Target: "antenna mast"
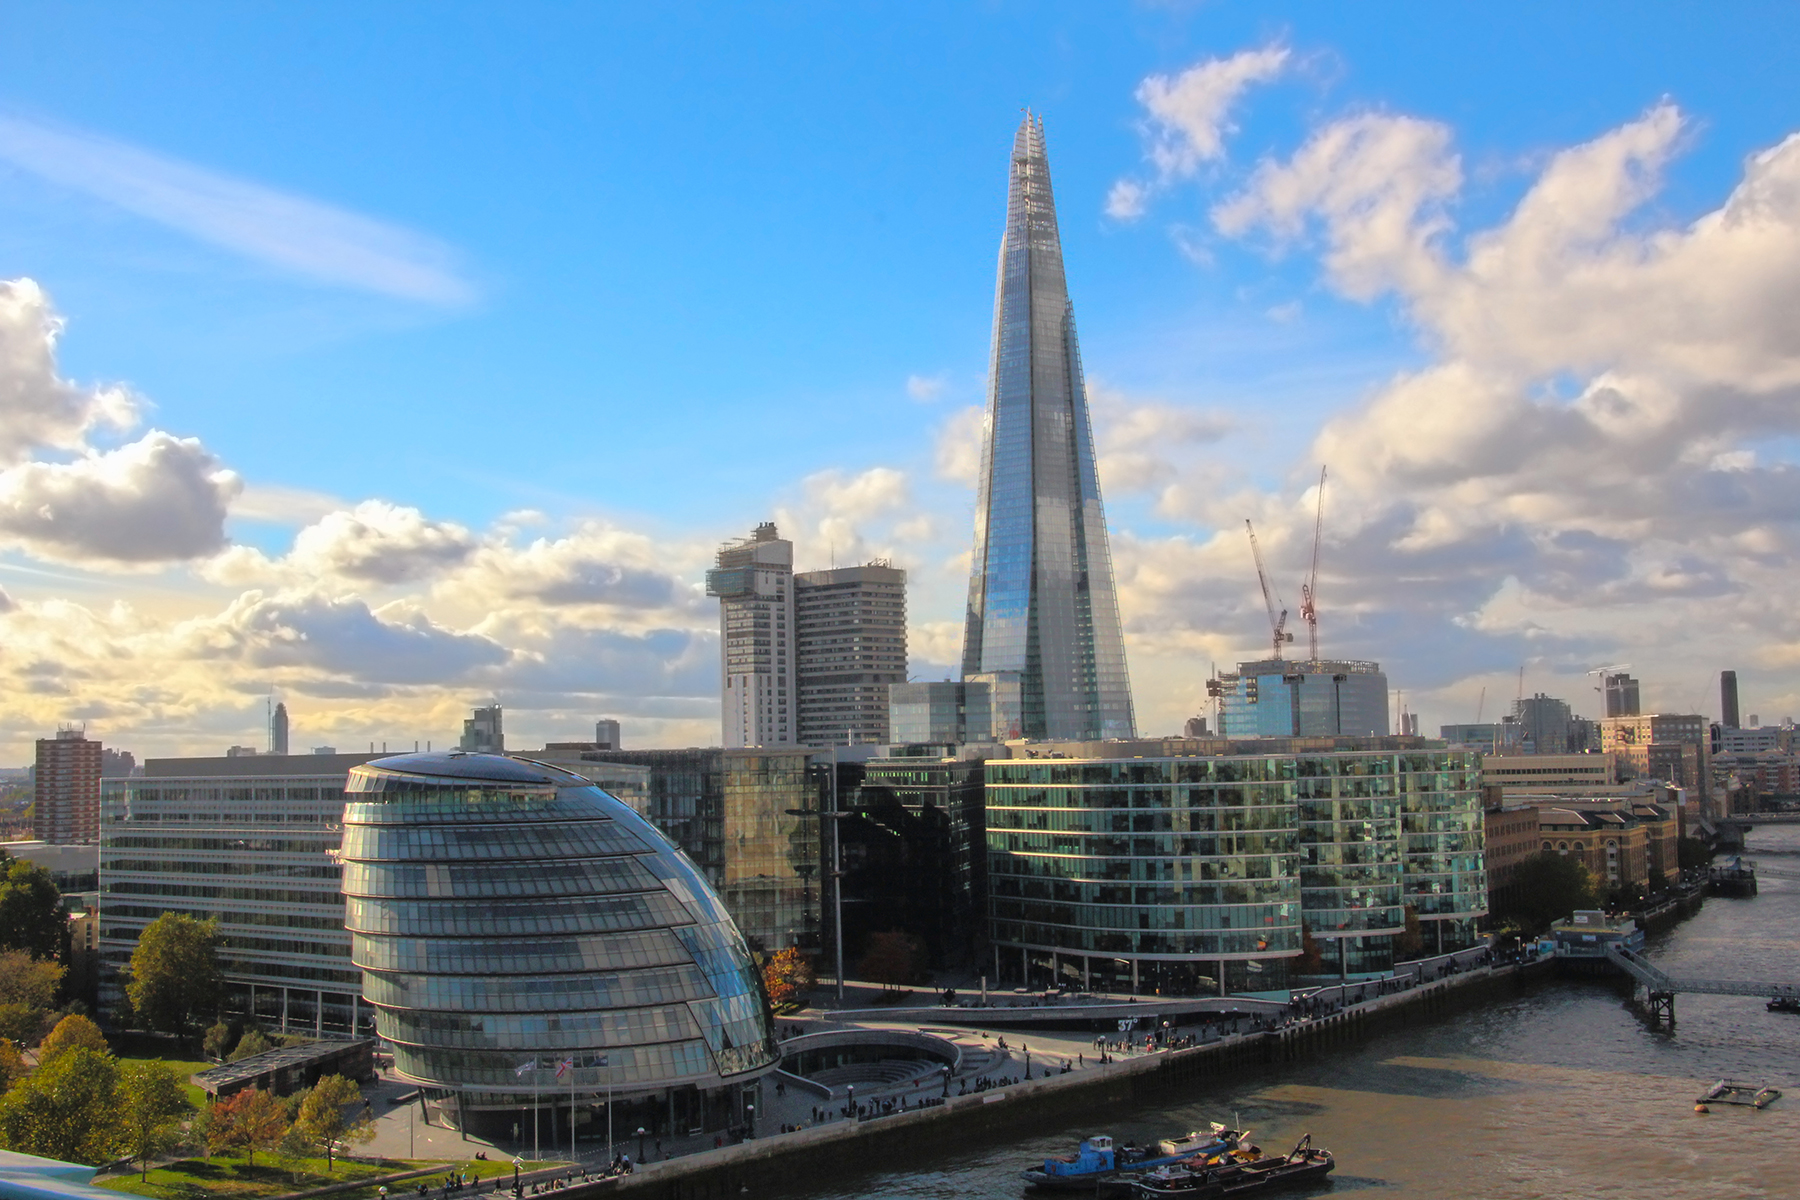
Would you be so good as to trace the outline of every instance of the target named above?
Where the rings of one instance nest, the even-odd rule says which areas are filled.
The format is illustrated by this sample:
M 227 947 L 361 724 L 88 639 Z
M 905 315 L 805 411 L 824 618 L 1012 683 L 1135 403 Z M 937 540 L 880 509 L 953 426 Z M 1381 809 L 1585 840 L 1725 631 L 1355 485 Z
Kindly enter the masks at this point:
M 1313 552 L 1309 574 L 1302 588 L 1301 614 L 1308 627 L 1310 660 L 1315 661 L 1319 659 L 1318 626 L 1316 603 L 1316 586 L 1322 527 L 1323 496 L 1326 477 L 1326 467 L 1322 465 L 1318 491 Z
M 1258 542 L 1251 521 L 1246 518 L 1246 525 L 1261 588 L 1272 632 L 1273 659 L 1281 660 L 1283 645 L 1294 641 L 1293 635 L 1284 629 L 1288 613 L 1273 590 L 1266 571 Z

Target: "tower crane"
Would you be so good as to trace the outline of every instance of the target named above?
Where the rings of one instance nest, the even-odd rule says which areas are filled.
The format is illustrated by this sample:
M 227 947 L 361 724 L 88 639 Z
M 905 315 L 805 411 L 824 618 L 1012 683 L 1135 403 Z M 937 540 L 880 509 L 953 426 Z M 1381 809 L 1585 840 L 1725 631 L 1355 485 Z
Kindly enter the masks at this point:
M 1273 658 L 1279 661 L 1282 657 L 1283 645 L 1293 642 L 1294 636 L 1285 629 L 1288 612 L 1271 586 L 1252 523 L 1246 518 L 1246 525 L 1262 592 L 1272 632 L 1273 644 Z
M 1318 493 L 1313 551 L 1309 574 L 1302 587 L 1302 597 L 1301 614 L 1307 625 L 1309 636 L 1309 655 L 1311 662 L 1319 659 L 1318 626 L 1316 603 L 1317 572 L 1322 531 L 1323 496 L 1327 470 L 1322 464 Z

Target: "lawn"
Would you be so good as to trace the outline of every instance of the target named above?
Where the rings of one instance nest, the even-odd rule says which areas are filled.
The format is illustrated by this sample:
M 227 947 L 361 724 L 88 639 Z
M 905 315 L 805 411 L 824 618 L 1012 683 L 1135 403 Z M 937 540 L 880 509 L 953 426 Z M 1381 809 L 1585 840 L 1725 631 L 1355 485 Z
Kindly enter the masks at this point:
M 122 1050 L 116 1054 L 120 1061 L 159 1061 L 174 1069 L 181 1079 L 183 1090 L 189 1101 L 198 1109 L 204 1107 L 207 1101 L 206 1094 L 198 1087 L 187 1081 L 191 1075 L 210 1069 L 218 1064 L 207 1061 L 184 1060 L 146 1053 L 133 1053 Z
M 455 1170 L 481 1179 L 512 1174 L 511 1160 L 446 1162 L 421 1160 L 336 1160 L 328 1177 L 324 1158 L 285 1160 L 265 1152 L 253 1168 L 240 1156 L 220 1155 L 207 1159 L 184 1160 L 151 1170 L 146 1181 L 134 1174 L 96 1181 L 101 1187 L 160 1200 L 201 1200 L 218 1196 L 254 1200 L 327 1185 L 377 1177 L 426 1167 L 442 1174 Z M 435 1176 L 419 1176 L 390 1186 L 397 1200 L 412 1194 L 419 1181 L 433 1181 Z M 376 1183 L 367 1188 L 341 1193 L 348 1200 L 375 1195 Z M 524 1171 L 553 1164 L 527 1162 Z

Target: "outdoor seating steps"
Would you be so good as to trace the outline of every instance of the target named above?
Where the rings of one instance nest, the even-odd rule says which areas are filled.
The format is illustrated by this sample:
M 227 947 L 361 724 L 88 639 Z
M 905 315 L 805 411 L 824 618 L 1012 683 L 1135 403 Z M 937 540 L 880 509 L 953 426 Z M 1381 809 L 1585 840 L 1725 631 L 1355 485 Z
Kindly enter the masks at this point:
M 860 1085 L 891 1085 L 906 1082 L 941 1070 L 941 1064 L 931 1061 L 909 1060 L 883 1060 L 879 1062 L 858 1063 L 823 1069 L 806 1076 L 812 1081 L 836 1088 L 847 1084 Z

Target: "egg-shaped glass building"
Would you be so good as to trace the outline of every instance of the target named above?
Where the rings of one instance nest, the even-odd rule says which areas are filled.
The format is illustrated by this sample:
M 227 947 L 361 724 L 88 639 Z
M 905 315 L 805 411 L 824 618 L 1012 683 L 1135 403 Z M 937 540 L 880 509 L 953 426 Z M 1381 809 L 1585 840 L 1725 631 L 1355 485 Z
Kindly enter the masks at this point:
M 669 840 L 627 805 L 572 773 L 527 760 L 484 754 L 428 753 L 383 758 L 350 770 L 341 851 L 347 928 L 380 1036 L 393 1047 L 394 1065 L 452 1125 L 504 1134 L 509 1125 L 556 1136 L 613 1112 L 602 1105 L 630 1105 L 614 1124 L 672 1130 L 729 1128 L 742 1120 L 750 1089 L 777 1061 L 768 1003 L 744 940 L 698 869 Z

